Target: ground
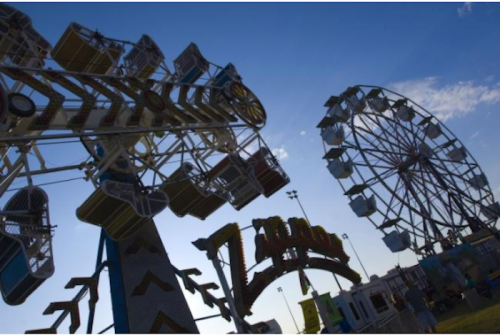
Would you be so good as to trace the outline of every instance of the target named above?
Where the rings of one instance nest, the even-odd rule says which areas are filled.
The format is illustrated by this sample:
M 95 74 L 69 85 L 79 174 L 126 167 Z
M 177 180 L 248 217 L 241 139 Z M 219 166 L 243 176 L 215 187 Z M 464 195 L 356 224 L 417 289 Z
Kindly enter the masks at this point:
M 465 301 L 464 301 L 452 311 L 436 316 L 438 322 L 437 331 L 440 333 L 500 333 L 500 289 L 497 289 L 494 293 L 494 298 L 485 302 L 484 308 L 474 311 L 471 310 Z

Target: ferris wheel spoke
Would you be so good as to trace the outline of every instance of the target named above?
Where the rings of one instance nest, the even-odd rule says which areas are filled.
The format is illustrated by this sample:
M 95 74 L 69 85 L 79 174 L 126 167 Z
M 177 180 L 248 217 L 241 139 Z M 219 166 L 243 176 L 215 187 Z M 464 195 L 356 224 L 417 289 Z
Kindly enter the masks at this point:
M 381 162 L 387 164 L 387 168 L 394 169 L 395 167 L 393 162 L 387 160 L 385 156 L 376 155 L 379 153 L 385 153 L 378 150 L 367 149 L 365 153 L 371 157 L 375 159 L 375 161 L 374 161 L 368 157 L 366 157 L 366 161 L 367 159 L 370 164 L 369 166 L 373 166 L 372 163 L 376 163 L 377 164 Z
M 469 216 L 465 209 L 465 204 L 457 197 L 457 193 L 468 199 L 471 204 L 476 205 L 476 200 L 470 197 L 461 190 L 452 186 L 448 185 L 448 189 L 441 186 L 439 181 L 435 180 L 434 186 L 439 188 L 450 197 L 450 204 L 451 208 L 455 208 L 453 211 L 459 215 L 465 215 Z
M 435 224 L 435 221 L 427 210 L 425 206 L 422 202 L 418 195 L 414 190 L 414 186 L 411 182 L 407 182 L 407 186 L 410 191 L 408 194 L 408 199 L 410 195 L 410 193 L 413 200 L 413 201 L 419 209 L 420 210 L 415 213 L 420 217 L 422 217 L 424 227 L 430 226 L 432 233 L 433 231 L 434 237 L 438 237 L 439 233 L 440 233 Z
M 392 117 L 393 118 L 390 118 L 385 115 L 381 114 L 380 117 L 386 120 L 388 125 L 390 125 L 392 132 L 393 133 L 385 131 L 394 137 L 395 136 L 391 134 L 396 134 L 397 140 L 398 142 L 407 144 L 407 149 L 409 149 L 412 145 L 412 144 L 406 136 L 411 131 L 405 127 L 405 126 L 398 122 L 397 117 L 391 107 Z
M 372 136 L 376 138 L 379 142 L 377 142 L 385 148 L 388 152 L 396 158 L 396 152 L 391 151 L 384 143 L 387 143 L 391 147 L 395 147 L 399 149 L 399 153 L 401 154 L 408 151 L 408 147 L 402 147 L 395 143 L 403 143 L 401 142 L 397 142 L 391 141 L 387 139 L 372 132 L 367 132 L 365 128 L 357 126 L 354 126 L 356 130 L 361 131 L 368 134 L 368 136 Z M 373 141 L 371 141 L 367 140 L 369 144 L 373 147 Z M 363 122 L 365 121 L 361 118 L 359 119 Z M 386 131 L 382 133 L 386 134 Z M 366 137 L 362 137 L 365 138 L 366 140 Z
M 421 143 L 425 143 L 425 133 L 423 138 L 418 137 L 420 130 L 419 128 L 416 132 L 414 129 L 415 126 L 411 120 L 410 122 L 410 127 L 413 135 L 413 143 L 415 148 L 418 148 Z M 417 144 L 417 139 L 419 140 L 418 142 Z
M 368 114 L 364 113 L 358 116 L 357 120 L 358 120 L 365 126 L 356 125 L 354 120 L 353 125 L 353 131 L 367 133 L 369 137 L 370 136 L 374 137 L 379 141 L 378 143 L 382 145 L 387 149 L 387 148 L 383 143 L 383 142 L 387 142 L 391 144 L 391 145 L 394 144 L 390 141 L 385 141 L 385 139 L 375 133 L 375 129 L 369 125 L 365 119 L 365 118 L 369 120 L 367 121 L 372 124 L 376 124 L 376 128 L 380 129 L 381 125 L 377 121 L 377 119 L 373 120 Z M 368 141 L 368 143 L 366 144 L 373 146 L 373 141 Z M 383 132 L 380 133 L 384 134 Z
M 464 189 L 465 188 L 459 186 L 456 181 L 452 176 L 448 170 L 447 173 L 444 173 L 440 175 L 441 180 L 443 181 L 436 180 L 442 189 L 446 191 L 447 192 L 453 191 L 462 195 L 474 201 L 474 198 L 472 198 L 471 193 L 467 194 L 463 191 Z M 468 186 L 466 181 L 461 178 L 463 177 L 457 176 L 457 178 L 461 180 L 467 190 L 471 187 L 469 186 Z M 429 169 L 432 174 L 433 170 L 428 167 L 425 168 Z M 447 181 L 446 186 L 442 185 L 442 184 Z
M 399 193 L 398 185 L 401 189 L 401 187 L 404 187 L 404 185 L 399 186 L 402 179 L 398 178 L 396 184 L 394 188 L 394 192 L 391 195 L 391 197 L 389 201 L 385 215 L 386 219 L 388 217 L 389 211 L 392 211 L 393 202 L 395 199 L 395 195 L 398 191 Z
M 372 186 L 375 184 L 381 183 L 383 181 L 389 178 L 395 176 L 393 175 L 397 174 L 397 171 L 393 169 L 392 169 L 384 172 L 367 180 L 366 183 L 368 186 Z
M 389 164 L 397 164 L 398 160 L 398 159 L 395 155 L 394 151 L 391 151 L 384 147 L 386 150 L 376 149 L 372 147 L 370 148 L 359 148 L 357 149 L 361 151 L 372 152 L 377 152 L 381 153 L 386 154 L 388 159 L 392 159 L 393 161 Z M 357 135 L 362 136 L 360 137 L 369 143 L 370 142 L 366 137 L 359 133 Z M 407 153 L 405 156 L 409 156 Z
M 461 196 L 474 202 L 478 201 L 472 196 L 472 195 L 470 191 L 471 187 L 471 186 L 466 183 L 466 182 L 462 180 L 462 183 L 464 187 L 462 187 L 456 183 L 456 182 L 453 178 L 443 177 L 443 179 L 451 184 L 448 186 L 455 194 L 457 193 L 461 195 Z M 467 191 L 467 193 L 464 192 Z
M 359 161 L 361 162 L 353 162 L 355 165 L 365 167 L 370 167 L 370 166 L 375 168 L 384 169 L 393 169 L 393 167 L 387 166 L 377 165 L 378 162 L 372 163 L 368 164 L 370 165 L 364 163 L 364 161 Z
M 410 225 L 416 229 L 418 227 L 415 223 L 413 218 L 413 214 L 411 208 L 409 208 L 408 214 L 410 222 Z M 426 234 L 426 230 L 425 223 L 423 223 L 423 231 L 424 237 Z M 405 196 L 408 200 L 409 202 L 409 192 L 405 192 Z M 401 205 L 403 208 L 403 203 Z M 408 188 L 407 189 L 408 191 Z
M 387 166 L 390 168 L 394 167 L 394 162 L 390 161 L 389 162 L 386 158 L 386 156 L 379 156 L 375 154 L 378 153 L 386 153 L 385 151 L 373 149 L 365 149 L 366 153 L 375 158 L 377 163 L 382 162 L 383 162 L 389 165 Z M 350 148 L 348 147 L 344 146 L 344 148 Z
M 439 224 L 445 226 L 457 226 L 454 221 L 453 213 L 457 213 L 455 209 L 453 209 L 453 204 L 448 201 L 445 201 L 441 194 L 437 189 L 435 193 L 428 185 L 433 185 L 433 182 L 428 182 L 422 174 L 419 180 L 415 178 L 415 184 L 421 186 L 421 194 L 429 193 L 434 197 L 430 197 L 427 195 L 425 195 L 427 204 L 432 207 L 442 220 Z M 441 204 L 444 208 L 439 208 L 437 204 Z M 443 212 L 446 213 L 447 217 L 443 216 Z M 433 200 L 440 200 L 437 202 Z
M 412 213 L 419 215 L 421 215 L 422 214 L 420 210 L 414 207 L 415 206 L 411 203 L 416 201 L 412 201 L 412 198 L 410 198 L 410 188 L 406 186 L 403 179 L 402 179 L 405 191 L 403 197 L 399 197 L 396 193 L 395 196 L 400 202 L 401 203 L 400 208 L 398 212 L 398 216 L 402 214 L 404 208 L 408 208 L 408 214 L 410 217 Z M 413 217 L 411 217 L 412 222 L 413 224 Z
M 406 144 L 403 140 L 402 142 L 399 137 L 395 137 L 391 132 L 383 131 L 381 130 L 384 129 L 384 125 L 379 121 L 379 117 L 376 116 L 378 115 L 371 114 L 375 116 L 375 119 L 371 119 L 370 114 L 365 114 L 370 120 L 378 125 L 378 129 L 381 129 L 380 133 L 385 136 L 386 142 L 390 143 L 391 145 L 395 143 L 399 143 Z M 409 147 L 405 147 L 403 148 L 398 146 L 400 150 L 404 150 L 407 151 Z M 393 128 L 393 126 L 391 123 L 391 128 Z

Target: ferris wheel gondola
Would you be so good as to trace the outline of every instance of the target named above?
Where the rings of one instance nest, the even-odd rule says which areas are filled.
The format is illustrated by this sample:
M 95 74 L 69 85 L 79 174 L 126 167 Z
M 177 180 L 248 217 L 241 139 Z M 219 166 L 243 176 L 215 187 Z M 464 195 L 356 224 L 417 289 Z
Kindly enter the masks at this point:
M 328 170 L 338 181 L 345 194 L 350 200 L 349 205 L 357 216 L 368 218 L 376 228 L 384 233 L 384 241 L 394 253 L 409 248 L 419 253 L 432 251 L 436 242 L 443 249 L 451 247 L 450 235 L 458 236 L 473 233 L 483 229 L 495 232 L 495 224 L 500 214 L 499 205 L 495 201 L 487 179 L 476 160 L 448 128 L 433 115 L 410 99 L 384 88 L 369 86 L 356 86 L 348 89 L 339 96 L 330 98 L 326 104 L 328 111 L 326 117 L 318 124 L 324 144 Z

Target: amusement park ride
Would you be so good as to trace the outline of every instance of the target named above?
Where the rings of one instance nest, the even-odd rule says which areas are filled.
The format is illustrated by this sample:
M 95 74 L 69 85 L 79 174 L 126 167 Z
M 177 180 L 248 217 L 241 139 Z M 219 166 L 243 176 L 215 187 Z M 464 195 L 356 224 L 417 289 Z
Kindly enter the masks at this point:
M 340 238 L 303 219 L 291 218 L 286 222 L 278 217 L 253 220 L 251 227 L 255 228 L 256 266 L 269 259 L 273 264 L 248 279 L 240 227 L 234 223 L 226 225 L 207 238 L 193 242 L 194 246 L 207 253 L 218 274 L 225 297 L 217 298 L 207 291 L 218 288 L 216 283 L 198 284 L 189 276 L 201 274 L 197 268 L 179 270 L 171 264 L 152 218 L 167 208 L 181 218 L 187 215 L 204 220 L 228 202 L 235 210 L 241 210 L 259 196 L 270 197 L 291 181 L 258 132 L 266 123 L 266 112 L 260 101 L 243 83 L 234 65 L 218 66 L 205 59 L 193 42 L 174 60 L 172 70 L 167 66 L 162 51 L 150 36 L 144 35 L 135 43 L 110 38 L 73 22 L 53 47 L 35 30 L 29 17 L 12 7 L 0 3 L 0 196 L 5 204 L 0 211 L 0 292 L 8 305 L 21 305 L 55 272 L 52 243 L 55 228 L 49 217 L 49 197 L 34 177 L 73 172 L 94 186 L 94 190 L 76 210 L 78 220 L 101 228 L 95 272 L 89 277 L 71 278 L 65 288 L 82 287 L 71 301 L 51 302 L 43 314 L 61 313 L 51 327 L 28 331 L 55 333 L 67 316 L 71 318 L 70 332 L 75 333 L 80 326 L 79 302 L 89 294 L 88 334 L 92 332 L 98 293 L 99 276 L 106 267 L 109 273 L 115 333 L 197 333 L 198 329 L 176 277 L 180 278 L 186 290 L 200 293 L 206 305 L 219 308 L 221 317 L 234 322 L 238 333 L 257 331 L 244 318 L 250 314 L 253 303 L 268 285 L 285 274 L 306 268 L 320 269 L 341 275 L 355 284 L 360 283 L 361 277 L 350 268 Z M 329 170 L 350 200 L 350 206 L 358 217 L 367 217 L 384 235 L 383 241 L 394 252 L 410 249 L 421 255 L 432 255 L 438 243 L 443 250 L 452 248 L 464 234 L 486 231 L 496 234 L 495 224 L 500 214 L 500 205 L 494 199 L 485 174 L 460 141 L 431 114 L 409 99 L 380 87 L 356 86 L 327 101 L 328 113 L 319 124 Z M 72 164 L 61 163 L 47 168 L 46 147 L 70 143 L 85 149 L 86 158 Z M 219 250 L 227 244 L 229 254 L 232 291 L 221 268 Z
M 0 4 L 0 196 L 5 197 L 14 191 L 0 212 L 0 289 L 4 301 L 10 305 L 20 305 L 55 272 L 52 245 L 54 227 L 50 221 L 48 195 L 34 181 L 34 176 L 57 175 L 64 171 L 76 171 L 96 189 L 76 210 L 76 216 L 82 221 L 102 228 L 95 272 L 92 276 L 71 279 L 65 288 L 83 287 L 72 301 L 51 302 L 43 314 L 61 313 L 51 327 L 27 332 L 55 332 L 67 316 L 71 316 L 70 332 L 74 333 L 80 326 L 79 303 L 89 292 L 89 317 L 87 332 L 91 333 L 98 293 L 98 281 L 101 271 L 107 267 L 109 272 L 115 331 L 121 333 L 176 332 L 199 332 L 176 277 L 181 278 L 187 291 L 200 292 L 205 303 L 219 308 L 223 318 L 235 321 L 238 331 L 252 331 L 252 327 L 242 318 L 250 314 L 250 306 L 267 285 L 285 273 L 307 267 L 317 268 L 337 273 L 357 283 L 360 277 L 346 265 L 348 260 L 337 237 L 300 219 L 290 219 L 291 236 L 285 223 L 278 218 L 255 220 L 253 224 L 257 234 L 261 228 L 266 233 L 257 235 L 257 264 L 271 258 L 274 265 L 258 273 L 248 285 L 238 225 L 227 225 L 206 240 L 198 240 L 194 245 L 205 251 L 218 269 L 217 250 L 227 241 L 229 246 L 234 296 L 225 288 L 225 298 L 216 298 L 206 291 L 219 287 L 214 283 L 199 285 L 188 276 L 201 274 L 198 269 L 179 270 L 171 265 L 153 220 L 154 216 L 167 208 L 180 217 L 188 215 L 204 220 L 227 202 L 238 211 L 261 195 L 269 197 L 289 183 L 289 179 L 259 134 L 266 121 L 266 112 L 258 99 L 243 83 L 234 65 L 218 66 L 205 59 L 193 42 L 173 61 L 173 71 L 166 65 L 163 53 L 150 36 L 144 35 L 135 43 L 113 39 L 72 22 L 54 47 L 35 30 L 29 17 L 8 5 Z M 72 142 L 84 147 L 89 156 L 77 164 L 48 167 L 41 147 Z M 285 261 L 283 255 L 292 251 L 297 255 Z M 309 251 L 321 254 L 324 258 L 308 257 Z M 147 289 L 153 283 L 158 289 Z
M 331 96 L 324 106 L 328 108 L 326 115 L 318 125 L 321 130 L 328 170 L 338 181 L 344 193 L 350 200 L 349 205 L 357 216 L 368 218 L 374 226 L 384 234 L 383 240 L 393 253 L 409 249 L 423 256 L 434 254 L 436 244 L 444 251 L 451 248 L 466 235 L 484 231 L 497 237 L 495 225 L 500 215 L 500 205 L 495 200 L 485 175 L 470 153 L 445 125 L 430 113 L 410 99 L 384 88 L 372 86 L 353 86 L 338 96 Z

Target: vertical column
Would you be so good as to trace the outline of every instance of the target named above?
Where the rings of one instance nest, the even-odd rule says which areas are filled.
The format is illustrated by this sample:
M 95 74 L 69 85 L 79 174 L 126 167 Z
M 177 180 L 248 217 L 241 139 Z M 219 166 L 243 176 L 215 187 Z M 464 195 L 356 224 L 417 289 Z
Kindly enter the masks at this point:
M 160 237 L 152 219 L 138 234 L 131 238 L 118 242 L 114 241 L 107 237 L 106 241 L 114 319 L 116 333 L 198 333 L 197 327 L 179 284 Z

